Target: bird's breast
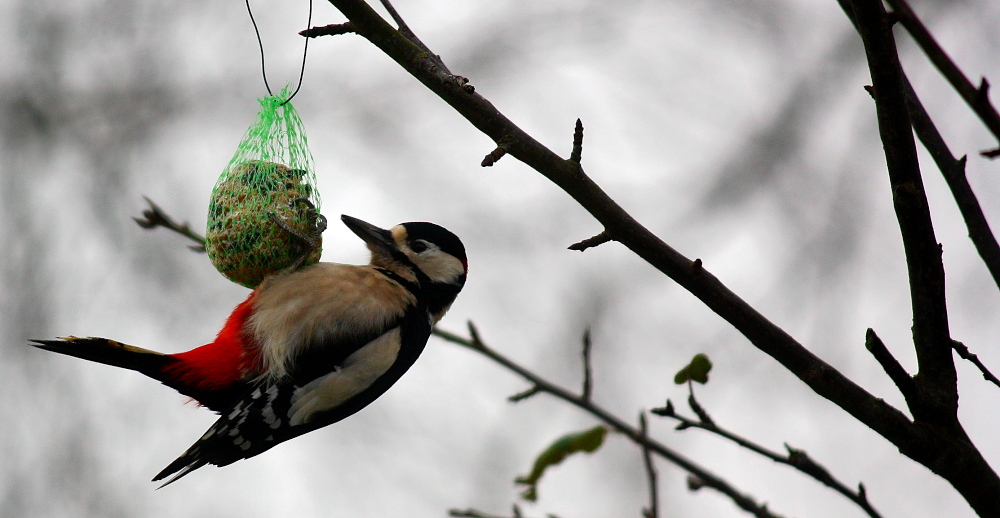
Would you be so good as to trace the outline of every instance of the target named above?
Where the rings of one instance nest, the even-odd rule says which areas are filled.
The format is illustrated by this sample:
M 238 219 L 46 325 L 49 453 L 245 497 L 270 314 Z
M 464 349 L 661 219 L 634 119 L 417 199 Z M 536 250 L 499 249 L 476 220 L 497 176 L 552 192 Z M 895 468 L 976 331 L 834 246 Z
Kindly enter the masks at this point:
M 416 302 L 414 295 L 404 287 L 368 266 L 358 266 L 329 263 L 319 263 L 294 272 L 269 278 L 258 289 L 255 295 L 253 315 L 247 320 L 247 327 L 259 348 L 263 372 L 275 379 L 287 376 L 294 359 L 310 349 L 317 348 L 325 349 L 325 356 L 333 358 L 345 358 L 369 341 L 389 331 Z

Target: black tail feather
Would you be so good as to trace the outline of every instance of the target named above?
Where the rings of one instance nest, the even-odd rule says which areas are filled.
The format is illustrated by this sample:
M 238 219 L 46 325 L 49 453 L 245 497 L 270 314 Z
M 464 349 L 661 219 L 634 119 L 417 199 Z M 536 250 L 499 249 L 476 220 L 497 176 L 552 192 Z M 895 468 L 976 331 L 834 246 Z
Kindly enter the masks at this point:
M 105 338 L 93 337 L 83 338 L 71 336 L 55 340 L 32 340 L 30 345 L 42 349 L 96 362 L 137 371 L 160 381 L 164 381 L 163 368 L 176 360 L 172 357 L 158 352 L 129 345 Z
M 54 340 L 31 340 L 31 345 L 37 348 L 109 365 L 137 371 L 164 384 L 193 399 L 202 405 L 218 413 L 229 407 L 242 396 L 246 389 L 246 383 L 241 381 L 223 389 L 198 387 L 177 376 L 170 367 L 180 361 L 177 357 L 99 337 L 82 338 L 72 336 Z
M 158 481 L 171 477 L 156 489 L 161 489 L 169 485 L 183 477 L 189 473 L 207 464 L 208 460 L 200 458 L 193 458 L 188 455 L 189 451 L 174 461 L 154 477 L 152 481 Z

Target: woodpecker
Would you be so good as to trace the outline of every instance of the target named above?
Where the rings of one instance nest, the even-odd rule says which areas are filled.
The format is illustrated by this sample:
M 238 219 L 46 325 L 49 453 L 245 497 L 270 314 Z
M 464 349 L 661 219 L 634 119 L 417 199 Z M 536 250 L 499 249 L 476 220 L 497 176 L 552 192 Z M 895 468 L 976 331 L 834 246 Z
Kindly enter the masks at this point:
M 322 262 L 269 276 L 234 310 L 213 342 L 179 354 L 165 354 L 101 338 L 68 338 L 32 341 L 39 348 L 138 371 L 175 389 L 221 415 L 215 424 L 190 448 L 153 478 L 154 482 L 170 477 L 160 488 L 205 465 L 223 466 L 257 455 L 282 442 L 342 420 L 373 402 L 404 374 L 422 352 L 435 323 L 445 314 L 465 283 L 468 267 L 465 248 L 457 236 L 436 224 L 422 222 L 403 223 L 386 230 L 344 214 L 341 221 L 364 241 L 371 252 L 370 264 L 362 266 Z

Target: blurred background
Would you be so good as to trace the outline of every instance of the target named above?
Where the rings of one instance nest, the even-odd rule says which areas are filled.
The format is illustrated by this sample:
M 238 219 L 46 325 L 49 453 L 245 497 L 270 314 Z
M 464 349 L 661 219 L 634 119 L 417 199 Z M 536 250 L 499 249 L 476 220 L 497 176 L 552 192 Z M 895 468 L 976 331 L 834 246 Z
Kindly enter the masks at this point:
M 159 492 L 148 480 L 189 446 L 216 417 L 142 375 L 28 348 L 27 339 L 69 335 L 100 336 L 174 353 L 209 342 L 247 290 L 225 280 L 176 233 L 141 230 L 130 218 L 141 215 L 146 195 L 174 217 L 202 230 L 210 192 L 265 95 L 256 39 L 242 1 L 2 0 L 0 9 L 0 503 L 3 517 L 445 516 L 449 507 L 507 513 L 519 496 L 513 481 L 555 437 L 595 425 L 594 419 L 543 394 L 513 406 L 506 397 L 529 387 L 484 357 L 434 338 L 415 367 L 378 402 L 347 420 L 223 469 L 208 467 Z M 583 162 L 588 174 L 646 226 L 707 269 L 801 342 L 868 390 L 903 409 L 903 399 L 863 347 L 865 329 L 872 326 L 906 367 L 913 370 L 906 276 L 871 99 L 861 87 L 870 81 L 859 39 L 834 0 L 723 1 L 397 0 L 396 7 L 425 42 L 513 121 L 556 152 L 568 157 L 575 118 L 587 126 Z M 678 286 L 614 242 L 579 254 L 565 247 L 602 230 L 592 218 L 541 176 L 508 156 L 488 170 L 478 164 L 495 145 L 363 39 L 350 35 L 313 39 L 297 107 L 306 125 L 327 217 L 324 261 L 364 263 L 366 249 L 336 218 L 343 212 L 383 226 L 416 219 L 437 222 L 463 237 L 472 265 L 467 286 L 440 327 L 461 333 L 472 319 L 488 344 L 550 379 L 577 391 L 581 379 L 580 338 L 588 326 L 593 332 L 594 399 L 625 420 L 687 394 L 671 377 L 698 352 L 708 353 L 716 366 L 697 396 L 718 424 L 778 451 L 784 443 L 803 449 L 850 487 L 863 480 L 872 503 L 885 516 L 972 516 L 969 506 L 948 485 L 791 376 Z M 649 432 L 787 517 L 864 516 L 857 506 L 808 478 L 696 430 L 676 433 L 670 420 L 653 418 Z M 613 433 L 598 453 L 569 459 L 546 474 L 526 515 L 572 517 L 639 516 L 648 499 L 640 451 Z M 1000 295 L 974 251 L 940 174 L 922 152 L 925 180 L 946 263 L 952 332 L 997 371 Z M 1000 164 L 977 156 L 996 144 L 903 32 L 897 32 L 904 67 L 955 154 L 969 154 L 968 176 L 994 226 L 1000 225 Z M 989 1 L 915 2 L 913 6 L 974 83 L 982 74 L 1000 83 L 1000 5 Z M 307 2 L 256 2 L 271 86 L 277 88 L 298 78 Z M 985 457 L 1000 467 L 998 392 L 967 363 L 959 362 L 962 419 Z M 679 469 L 658 461 L 662 517 L 745 516 L 731 501 L 709 490 L 691 494 Z M 315 0 L 314 26 L 345 21 L 329 4 Z

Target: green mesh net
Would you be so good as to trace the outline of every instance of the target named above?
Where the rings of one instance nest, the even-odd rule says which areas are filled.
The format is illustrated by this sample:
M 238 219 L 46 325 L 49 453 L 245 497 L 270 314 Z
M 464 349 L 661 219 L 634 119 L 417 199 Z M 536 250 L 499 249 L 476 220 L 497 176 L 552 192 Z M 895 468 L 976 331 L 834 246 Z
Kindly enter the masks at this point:
M 302 122 L 291 103 L 282 104 L 290 94 L 290 84 L 280 94 L 259 99 L 261 107 L 257 120 L 246 132 L 235 154 L 215 185 L 210 202 L 206 235 L 206 249 L 213 264 L 225 277 L 243 286 L 255 288 L 266 276 L 297 264 L 311 264 L 317 262 L 321 254 L 319 219 L 320 202 L 312 160 Z

